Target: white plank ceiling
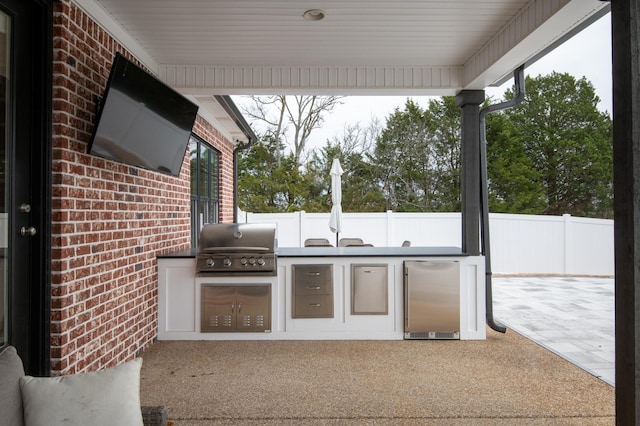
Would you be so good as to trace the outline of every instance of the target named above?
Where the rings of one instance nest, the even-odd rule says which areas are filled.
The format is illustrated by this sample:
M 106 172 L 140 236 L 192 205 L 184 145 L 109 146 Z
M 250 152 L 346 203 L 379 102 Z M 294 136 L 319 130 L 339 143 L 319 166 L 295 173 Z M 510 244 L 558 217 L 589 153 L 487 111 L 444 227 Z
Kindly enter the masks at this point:
M 512 76 L 513 70 L 522 64 L 529 63 L 606 12 L 610 4 L 597 0 L 73 0 L 103 26 L 162 79 L 183 93 L 199 97 L 217 94 L 267 94 L 452 95 L 464 89 L 481 89 Z M 307 9 L 321 9 L 326 16 L 322 21 L 309 21 L 302 18 Z

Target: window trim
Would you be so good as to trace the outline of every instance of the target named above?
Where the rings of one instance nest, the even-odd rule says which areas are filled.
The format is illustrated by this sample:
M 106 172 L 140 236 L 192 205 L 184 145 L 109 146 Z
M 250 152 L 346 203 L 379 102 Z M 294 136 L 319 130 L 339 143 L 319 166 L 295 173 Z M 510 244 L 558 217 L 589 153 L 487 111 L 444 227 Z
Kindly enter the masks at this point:
M 205 223 L 218 223 L 220 219 L 220 204 L 221 152 L 209 144 L 202 138 L 192 132 L 189 142 L 190 168 L 190 210 L 191 232 L 191 247 L 198 247 L 199 231 Z M 208 187 L 204 194 L 199 185 L 203 182 L 201 169 L 202 159 L 201 154 L 204 150 L 208 156 L 215 155 L 214 159 L 207 162 L 206 181 Z M 207 219 L 203 220 L 203 213 L 207 215 Z M 196 168 L 195 175 L 193 169 L 194 163 Z M 211 178 L 215 172 L 215 179 Z M 195 159 L 194 156 L 194 144 L 195 146 Z M 202 209 L 203 204 L 206 208 Z

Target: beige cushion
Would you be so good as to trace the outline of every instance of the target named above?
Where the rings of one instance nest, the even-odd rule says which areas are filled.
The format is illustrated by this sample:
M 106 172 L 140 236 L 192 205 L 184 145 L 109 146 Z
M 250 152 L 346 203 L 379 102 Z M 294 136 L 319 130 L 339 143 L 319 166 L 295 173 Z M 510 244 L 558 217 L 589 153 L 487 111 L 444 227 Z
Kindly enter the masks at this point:
M 23 419 L 23 412 L 22 399 L 20 391 L 19 381 L 24 375 L 24 371 L 23 364 L 14 347 L 9 346 L 0 351 L 0 425 L 22 426 L 24 424 Z
M 58 377 L 38 378 L 27 376 L 20 379 L 24 408 L 25 426 L 63 425 L 67 426 L 131 425 L 143 425 L 139 395 L 142 358 L 137 359 L 102 371 Z

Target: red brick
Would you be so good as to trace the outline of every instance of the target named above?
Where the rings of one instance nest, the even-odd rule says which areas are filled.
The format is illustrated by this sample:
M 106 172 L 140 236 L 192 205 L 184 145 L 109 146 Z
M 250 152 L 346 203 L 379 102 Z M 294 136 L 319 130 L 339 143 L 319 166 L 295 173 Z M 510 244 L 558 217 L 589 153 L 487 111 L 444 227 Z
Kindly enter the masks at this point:
M 185 156 L 181 176 L 175 177 L 140 169 L 87 154 L 87 146 L 95 121 L 95 96 L 102 96 L 114 54 L 117 50 L 138 62 L 103 29 L 92 21 L 73 1 L 54 2 L 53 120 L 52 255 L 51 366 L 53 375 L 100 369 L 130 359 L 154 341 L 157 327 L 157 291 L 156 254 L 188 248 L 190 243 L 190 194 L 189 157 Z M 233 217 L 233 177 L 232 173 L 233 145 L 205 120 L 198 116 L 193 131 L 221 152 L 220 222 L 230 222 Z M 69 66 L 68 58 L 76 59 L 75 66 Z

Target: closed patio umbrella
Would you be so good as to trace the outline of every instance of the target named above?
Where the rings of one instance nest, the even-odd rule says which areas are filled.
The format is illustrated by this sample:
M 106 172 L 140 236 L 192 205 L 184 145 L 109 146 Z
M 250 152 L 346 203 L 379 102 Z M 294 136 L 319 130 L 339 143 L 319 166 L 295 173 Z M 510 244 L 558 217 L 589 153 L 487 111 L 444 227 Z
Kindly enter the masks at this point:
M 342 227 L 341 186 L 341 176 L 343 172 L 339 159 L 334 158 L 330 172 L 331 177 L 332 203 L 332 207 L 329 222 L 329 227 L 332 232 L 336 233 L 336 248 L 338 245 L 338 237 Z

